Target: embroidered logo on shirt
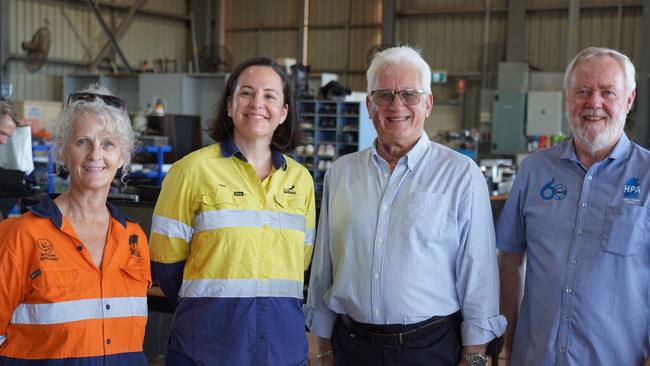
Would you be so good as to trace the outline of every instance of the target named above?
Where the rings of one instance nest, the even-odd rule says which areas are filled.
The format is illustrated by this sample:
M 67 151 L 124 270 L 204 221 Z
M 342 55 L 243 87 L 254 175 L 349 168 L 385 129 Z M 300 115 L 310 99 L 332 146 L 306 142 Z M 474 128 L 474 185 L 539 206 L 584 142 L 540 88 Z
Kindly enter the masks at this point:
M 296 194 L 295 189 L 295 185 L 293 185 L 289 188 L 283 188 L 283 193 L 288 194 L 294 195 Z
M 540 191 L 540 195 L 542 199 L 547 200 L 555 199 L 556 200 L 561 200 L 565 198 L 567 194 L 567 189 L 565 185 L 561 184 L 554 184 L 555 178 L 553 177 L 550 181 L 542 186 Z
M 60 259 L 53 252 L 54 247 L 52 243 L 47 239 L 42 238 L 38 239 L 36 244 L 41 253 L 40 256 L 40 260 L 43 261 L 48 260 L 57 261 Z
M 139 251 L 138 244 L 138 235 L 134 234 L 131 234 L 129 238 L 129 246 L 131 254 L 131 256 L 137 258 L 141 258 L 141 255 Z
M 623 201 L 627 204 L 635 204 L 639 203 L 641 190 L 640 189 L 639 178 L 635 177 L 630 177 L 626 182 L 624 188 L 624 192 Z

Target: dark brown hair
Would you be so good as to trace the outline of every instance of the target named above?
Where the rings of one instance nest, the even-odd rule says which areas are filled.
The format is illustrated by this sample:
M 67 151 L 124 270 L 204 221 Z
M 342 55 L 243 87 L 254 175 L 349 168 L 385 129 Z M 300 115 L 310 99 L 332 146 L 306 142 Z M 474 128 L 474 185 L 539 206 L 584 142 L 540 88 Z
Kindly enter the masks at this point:
M 293 93 L 288 77 L 283 67 L 271 59 L 262 57 L 247 59 L 239 65 L 231 74 L 226 84 L 224 92 L 217 105 L 217 109 L 210 120 L 207 132 L 217 143 L 233 137 L 234 131 L 234 126 L 232 118 L 228 116 L 228 102 L 233 96 L 239 78 L 243 71 L 249 67 L 254 66 L 260 66 L 269 67 L 275 71 L 282 81 L 283 89 L 284 104 L 288 106 L 288 113 L 285 121 L 277 127 L 272 137 L 271 146 L 282 152 L 291 152 L 300 142 L 300 135 L 298 119 Z

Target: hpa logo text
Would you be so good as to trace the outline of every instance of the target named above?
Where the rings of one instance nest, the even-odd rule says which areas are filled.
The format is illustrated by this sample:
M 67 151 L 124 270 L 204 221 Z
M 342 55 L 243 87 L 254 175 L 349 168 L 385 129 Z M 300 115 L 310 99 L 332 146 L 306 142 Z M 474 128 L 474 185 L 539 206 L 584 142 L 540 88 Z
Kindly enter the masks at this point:
M 626 182 L 624 188 L 624 200 L 629 201 L 638 201 L 641 193 L 639 181 L 639 177 L 630 177 Z

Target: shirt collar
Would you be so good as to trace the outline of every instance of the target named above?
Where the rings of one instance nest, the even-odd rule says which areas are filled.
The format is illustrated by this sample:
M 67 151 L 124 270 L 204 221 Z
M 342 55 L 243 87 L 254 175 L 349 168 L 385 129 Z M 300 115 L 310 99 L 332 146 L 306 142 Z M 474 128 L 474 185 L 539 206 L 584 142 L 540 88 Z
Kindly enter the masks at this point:
M 616 159 L 620 159 L 626 157 L 630 146 L 630 142 L 628 138 L 625 133 L 622 133 L 621 137 L 614 147 L 610 153 L 606 158 Z M 565 141 L 563 145 L 558 153 L 558 157 L 562 159 L 566 159 L 575 161 L 579 161 L 574 146 L 573 139 L 568 139 L 570 140 Z
M 38 204 L 29 207 L 29 210 L 36 215 L 43 218 L 50 219 L 57 228 L 61 229 L 63 218 L 60 210 L 50 197 L 49 195 L 46 195 Z M 116 207 L 109 202 L 106 203 L 109 213 L 109 214 L 125 228 L 126 228 L 126 221 L 136 222 L 134 220 L 122 212 Z
M 247 158 L 243 154 L 236 145 L 233 138 L 229 138 L 224 140 L 220 142 L 221 155 L 226 158 L 234 156 L 242 161 L 247 162 Z M 273 165 L 276 170 L 283 168 L 286 170 L 286 161 L 284 157 L 280 151 L 271 146 L 271 150 Z
M 415 145 L 405 155 L 406 159 L 406 163 L 409 170 L 412 170 L 422 158 L 430 145 L 430 141 L 428 136 L 424 130 L 421 136 Z M 376 159 L 380 159 L 385 160 L 378 153 L 377 147 L 378 139 L 375 137 L 375 141 L 372 146 L 372 156 Z

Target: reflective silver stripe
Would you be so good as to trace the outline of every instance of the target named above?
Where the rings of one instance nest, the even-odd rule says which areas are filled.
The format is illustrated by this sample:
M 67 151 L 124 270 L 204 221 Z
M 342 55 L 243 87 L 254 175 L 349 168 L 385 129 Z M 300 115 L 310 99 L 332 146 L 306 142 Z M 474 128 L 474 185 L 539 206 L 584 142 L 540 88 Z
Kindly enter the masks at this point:
M 118 298 L 110 298 L 88 299 L 41 304 L 21 304 L 17 306 L 12 315 L 10 323 L 15 324 L 28 324 L 37 325 L 54 324 L 94 319 L 116 318 L 127 317 L 147 317 L 147 297 L 120 297 Z
M 183 280 L 182 286 L 179 293 L 180 297 L 203 297 L 226 298 L 267 297 L 289 297 L 303 299 L 303 283 L 299 281 L 275 279 L 195 279 L 193 280 Z
M 305 232 L 305 237 L 304 244 L 307 245 L 313 245 L 315 237 L 315 229 L 311 228 L 313 229 L 307 229 Z
M 6 338 L 6 336 L 2 335 L 0 335 L 0 345 L 1 345 L 5 342 Z
M 151 230 L 156 233 L 170 237 L 181 238 L 190 244 L 192 237 L 192 227 L 181 222 L 180 221 L 157 215 L 153 215 L 152 222 Z
M 195 217 L 195 224 L 194 228 L 195 232 L 205 231 L 215 229 L 220 229 L 230 227 L 260 227 L 267 225 L 272 228 L 281 229 L 289 229 L 301 231 L 305 232 L 306 219 L 303 215 L 284 213 L 286 212 L 247 210 L 216 210 L 214 211 L 206 211 L 199 214 Z

